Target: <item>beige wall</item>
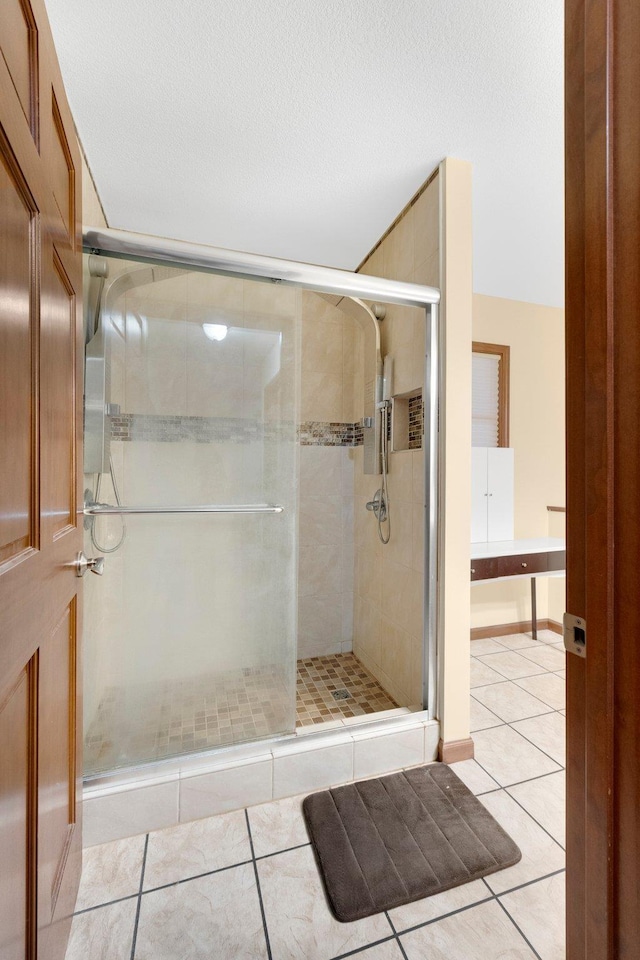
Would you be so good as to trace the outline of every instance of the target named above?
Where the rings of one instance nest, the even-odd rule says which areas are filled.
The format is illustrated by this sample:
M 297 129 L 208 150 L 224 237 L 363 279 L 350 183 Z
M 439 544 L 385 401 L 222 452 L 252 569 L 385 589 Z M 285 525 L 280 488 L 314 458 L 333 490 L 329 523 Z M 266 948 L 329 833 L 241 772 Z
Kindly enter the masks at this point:
M 81 144 L 79 144 L 82 162 L 82 221 L 84 226 L 100 227 L 104 227 L 108 226 L 100 200 L 96 190 L 95 185 L 88 167 L 83 149 Z
M 447 743 L 467 740 L 470 728 L 469 583 L 471 428 L 472 259 L 472 168 L 470 163 L 448 157 L 440 166 L 441 242 L 441 368 L 439 534 L 440 567 L 438 636 L 439 708 L 441 741 Z
M 564 390 L 564 310 L 475 294 L 473 300 L 473 340 L 510 345 L 510 445 L 514 450 L 515 472 L 515 538 L 526 538 L 563 535 L 562 521 L 547 511 L 547 506 L 565 506 Z M 482 627 L 531 619 L 529 579 L 474 586 L 471 591 L 472 627 Z M 538 614 L 540 618 L 562 619 L 564 578 L 538 578 Z M 561 532 L 551 533 L 552 526 Z

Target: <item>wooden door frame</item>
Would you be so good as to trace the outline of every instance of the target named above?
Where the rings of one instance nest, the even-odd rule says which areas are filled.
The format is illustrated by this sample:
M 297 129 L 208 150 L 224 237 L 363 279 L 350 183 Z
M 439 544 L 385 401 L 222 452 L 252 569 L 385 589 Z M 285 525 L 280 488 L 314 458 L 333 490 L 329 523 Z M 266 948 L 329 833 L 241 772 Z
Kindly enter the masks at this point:
M 567 657 L 567 960 L 630 960 L 637 957 L 640 932 L 640 703 L 640 654 L 637 637 L 640 554 L 640 447 L 638 440 L 640 401 L 640 119 L 638 108 L 640 85 L 640 4 L 635 0 L 566 0 L 565 66 L 566 102 L 567 592 L 567 611 L 587 620 L 587 658 Z

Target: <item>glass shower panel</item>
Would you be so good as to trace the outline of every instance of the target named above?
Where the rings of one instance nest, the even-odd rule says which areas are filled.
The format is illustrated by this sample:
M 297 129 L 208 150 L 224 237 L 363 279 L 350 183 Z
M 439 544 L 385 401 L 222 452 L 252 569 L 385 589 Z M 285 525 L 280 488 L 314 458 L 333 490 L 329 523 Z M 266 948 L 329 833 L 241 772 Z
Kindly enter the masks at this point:
M 296 387 L 301 293 L 291 288 L 185 270 L 110 260 L 99 306 L 89 324 L 101 325 L 106 363 L 104 398 L 108 415 L 104 444 L 88 467 L 86 500 L 96 502 L 97 515 L 87 520 L 85 553 L 106 555 L 104 577 L 86 577 L 85 613 L 85 775 L 295 731 L 296 592 Z M 166 513 L 99 515 L 105 504 L 118 505 L 129 508 L 162 508 Z M 244 512 L 172 512 L 179 507 L 243 507 Z

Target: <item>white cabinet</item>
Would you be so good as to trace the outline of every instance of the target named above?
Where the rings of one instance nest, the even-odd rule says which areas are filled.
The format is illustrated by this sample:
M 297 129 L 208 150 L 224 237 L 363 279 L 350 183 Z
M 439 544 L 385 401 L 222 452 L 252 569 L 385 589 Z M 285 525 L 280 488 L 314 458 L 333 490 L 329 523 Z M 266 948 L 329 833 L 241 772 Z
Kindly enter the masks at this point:
M 471 543 L 514 540 L 514 452 L 512 448 L 494 448 L 472 447 L 472 516 Z

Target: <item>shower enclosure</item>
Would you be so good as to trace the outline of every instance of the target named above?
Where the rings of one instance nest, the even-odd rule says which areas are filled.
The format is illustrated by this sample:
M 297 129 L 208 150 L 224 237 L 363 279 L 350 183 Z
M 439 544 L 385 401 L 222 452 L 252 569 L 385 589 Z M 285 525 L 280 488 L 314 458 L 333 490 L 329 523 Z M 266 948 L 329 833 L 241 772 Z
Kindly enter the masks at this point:
M 363 300 L 425 309 L 427 339 L 425 374 L 425 530 L 423 707 L 433 710 L 435 695 L 435 619 L 437 432 L 437 290 L 105 229 L 85 235 L 86 294 L 85 461 L 85 552 L 90 559 L 104 556 L 103 577 L 85 577 L 84 632 L 85 776 L 260 739 L 295 735 L 296 687 L 301 435 L 319 431 L 304 415 L 306 397 L 330 387 L 321 380 L 314 387 L 303 352 L 304 337 L 314 336 L 305 308 L 311 289 L 330 310 L 345 297 L 363 329 L 378 321 Z M 374 389 L 381 359 L 368 338 L 364 350 L 364 392 L 374 390 L 361 422 L 324 424 L 334 430 L 328 444 L 362 443 L 368 453 L 369 473 L 379 474 L 380 429 L 384 407 Z

